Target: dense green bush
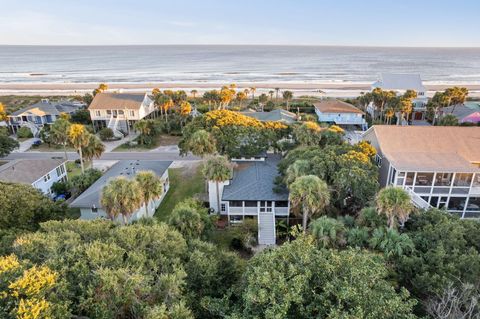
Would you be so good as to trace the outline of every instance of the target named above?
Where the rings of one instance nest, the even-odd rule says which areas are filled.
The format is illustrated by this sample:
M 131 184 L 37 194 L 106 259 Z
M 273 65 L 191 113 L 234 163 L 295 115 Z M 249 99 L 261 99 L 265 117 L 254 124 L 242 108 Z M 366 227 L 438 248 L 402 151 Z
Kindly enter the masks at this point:
M 114 138 L 114 131 L 113 133 L 112 129 L 105 127 L 106 128 L 102 128 L 99 132 L 99 136 L 102 141 L 106 141 L 110 140 Z
M 21 127 L 17 130 L 17 137 L 20 138 L 29 138 L 33 137 L 33 133 L 32 133 L 31 129 L 25 126 Z

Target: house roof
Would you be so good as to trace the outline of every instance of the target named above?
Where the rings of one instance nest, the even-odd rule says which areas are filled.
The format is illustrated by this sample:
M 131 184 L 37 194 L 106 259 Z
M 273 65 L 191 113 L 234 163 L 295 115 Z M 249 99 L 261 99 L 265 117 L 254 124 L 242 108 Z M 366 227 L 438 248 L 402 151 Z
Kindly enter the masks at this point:
M 23 159 L 21 160 L 16 160 L 0 166 L 0 180 L 2 181 L 16 183 L 32 184 L 33 183 L 54 169 L 62 164 L 65 160 L 49 159 L 38 159 L 32 160 Z
M 70 114 L 83 107 L 84 104 L 67 101 L 52 102 L 43 100 L 42 101 L 21 109 L 14 112 L 9 116 L 22 116 L 33 115 L 37 116 L 54 115 L 59 115 L 62 113 L 66 113 Z
M 146 93 L 106 93 L 105 92 L 96 94 L 94 98 L 89 107 L 89 109 L 105 110 L 114 109 L 120 110 L 125 109 L 138 110 L 142 105 L 145 99 L 149 99 Z
M 335 99 L 326 99 L 316 102 L 312 103 L 316 109 L 322 113 L 353 113 L 364 114 L 363 112 L 353 105 L 349 103 Z
M 456 105 L 455 107 L 453 106 L 446 107 L 442 109 L 443 115 L 452 114 L 460 120 L 476 112 L 478 112 L 478 110 L 462 105 Z
M 397 170 L 415 170 L 457 172 L 480 172 L 480 127 L 436 126 L 399 126 L 375 125 L 368 130 L 364 135 L 364 137 L 373 132 L 375 135 L 381 152 Z
M 285 110 L 280 109 L 276 109 L 269 112 L 263 112 L 249 111 L 241 112 L 241 114 L 251 117 L 255 118 L 260 121 L 268 121 L 283 122 L 289 124 L 294 123 L 296 120 L 296 114 L 293 113 Z
M 228 201 L 231 200 L 263 200 L 284 201 L 288 200 L 289 193 L 285 189 L 280 192 L 274 192 L 273 189 L 275 186 L 275 179 L 278 175 L 278 170 L 277 166 L 282 157 L 278 155 L 269 154 L 265 161 L 247 161 L 237 162 L 234 171 L 233 177 L 229 185 L 225 186 L 223 191 L 222 200 Z
M 152 171 L 158 176 L 161 177 L 171 164 L 172 161 L 137 160 L 121 160 L 114 165 L 100 178 L 86 190 L 70 204 L 71 207 L 88 208 L 92 207 L 94 205 L 100 208 L 101 206 L 100 201 L 102 189 L 107 183 L 111 179 L 121 176 L 128 178 L 132 178 L 135 174 L 135 172 L 147 170 Z
M 382 73 L 380 79 L 372 84 L 372 87 L 378 87 L 384 90 L 414 90 L 418 92 L 425 92 L 426 88 L 423 86 L 421 78 L 419 74 L 402 74 Z

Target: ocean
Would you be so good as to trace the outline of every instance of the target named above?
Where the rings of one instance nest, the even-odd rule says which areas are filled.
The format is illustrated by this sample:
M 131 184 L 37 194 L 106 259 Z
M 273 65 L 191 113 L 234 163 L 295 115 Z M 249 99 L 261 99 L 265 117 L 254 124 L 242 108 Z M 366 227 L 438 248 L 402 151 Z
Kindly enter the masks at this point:
M 480 84 L 480 48 L 404 48 L 316 46 L 224 46 L 207 45 L 203 46 L 189 45 L 154 45 L 150 46 L 0 46 L 0 83 L 96 83 L 100 82 L 115 83 L 145 83 L 149 82 L 202 83 L 258 82 L 269 83 L 360 83 L 371 82 L 377 79 L 380 73 L 420 73 L 426 84 Z

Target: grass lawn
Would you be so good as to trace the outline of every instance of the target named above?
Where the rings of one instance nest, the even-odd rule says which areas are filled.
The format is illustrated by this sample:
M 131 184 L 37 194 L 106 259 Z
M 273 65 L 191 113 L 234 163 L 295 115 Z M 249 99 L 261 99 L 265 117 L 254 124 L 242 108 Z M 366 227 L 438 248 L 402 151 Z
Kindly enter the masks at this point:
M 159 136 L 155 138 L 155 142 L 151 145 L 145 146 L 147 145 L 135 145 L 131 146 L 127 143 L 122 144 L 113 150 L 114 152 L 117 151 L 141 151 L 154 149 L 158 147 L 163 146 L 177 145 L 181 137 L 179 136 L 163 135 L 159 135 Z
M 69 180 L 73 177 L 81 174 L 81 169 L 80 165 L 78 165 L 73 161 L 68 161 L 66 164 L 67 171 L 67 175 Z
M 43 143 L 38 146 L 32 146 L 29 150 L 29 151 L 46 152 L 64 152 L 63 146 L 59 145 L 53 145 L 49 146 L 47 143 Z M 67 152 L 73 152 L 77 151 L 75 149 L 71 147 L 67 147 Z
M 156 211 L 155 216 L 157 218 L 161 221 L 166 221 L 169 217 L 176 204 L 187 198 L 193 197 L 197 194 L 204 193 L 205 191 L 204 185 L 205 185 L 204 179 L 201 170 L 201 165 L 195 164 L 194 166 L 190 167 L 175 168 L 169 169 L 170 187 L 169 191 Z

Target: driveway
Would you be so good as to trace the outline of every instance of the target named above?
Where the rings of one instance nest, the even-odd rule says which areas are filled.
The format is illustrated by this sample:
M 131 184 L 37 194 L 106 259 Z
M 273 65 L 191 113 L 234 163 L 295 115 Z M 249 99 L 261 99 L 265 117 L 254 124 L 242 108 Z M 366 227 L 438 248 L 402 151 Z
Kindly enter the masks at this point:
M 28 151 L 32 146 L 35 141 L 40 140 L 39 138 L 32 138 L 19 142 L 19 148 L 14 150 L 13 152 L 16 153 L 22 153 Z

